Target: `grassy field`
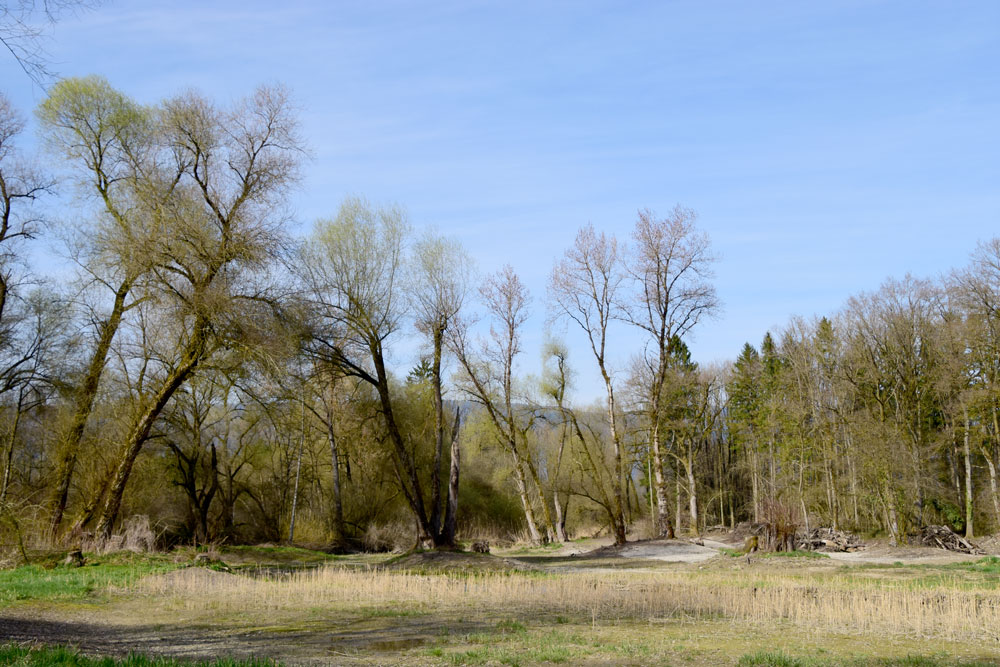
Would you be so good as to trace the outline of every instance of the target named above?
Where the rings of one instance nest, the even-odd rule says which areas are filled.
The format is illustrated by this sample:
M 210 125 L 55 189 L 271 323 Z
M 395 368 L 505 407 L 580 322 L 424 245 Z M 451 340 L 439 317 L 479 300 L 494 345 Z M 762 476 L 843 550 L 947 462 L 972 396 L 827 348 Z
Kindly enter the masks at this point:
M 0 570 L 0 609 L 20 600 L 78 600 L 93 595 L 99 596 L 107 593 L 111 587 L 127 586 L 148 575 L 162 573 L 178 568 L 180 565 L 164 555 L 124 552 L 99 556 L 90 554 L 88 566 L 78 568 L 58 566 L 55 558 L 39 557 L 37 563 L 7 570 Z
M 0 641 L 23 640 L 35 631 L 42 643 L 74 645 L 86 655 L 142 653 L 203 660 L 215 657 L 273 658 L 286 664 L 517 665 L 541 664 L 806 665 L 1000 665 L 1000 559 L 994 557 L 929 565 L 842 564 L 825 558 L 799 557 L 746 560 L 722 555 L 699 564 L 635 562 L 642 567 L 609 567 L 610 558 L 578 559 L 571 568 L 550 549 L 516 554 L 537 556 L 528 568 L 511 559 L 472 555 L 331 557 L 317 552 L 270 547 L 221 552 L 232 572 L 190 566 L 182 557 L 118 557 L 80 568 L 28 566 L 0 573 Z M 46 662 L 48 654 L 26 652 L 12 658 L 0 652 L 0 664 L 120 664 L 91 662 Z M 20 632 L 3 630 L 20 619 L 32 619 Z
M 207 661 L 181 661 L 170 658 L 160 658 L 134 654 L 121 658 L 104 657 L 95 658 L 84 655 L 75 650 L 63 647 L 47 648 L 32 648 L 14 645 L 0 646 L 0 665 L 10 665 L 20 667 L 271 667 L 277 664 L 270 660 L 238 660 L 222 659 Z

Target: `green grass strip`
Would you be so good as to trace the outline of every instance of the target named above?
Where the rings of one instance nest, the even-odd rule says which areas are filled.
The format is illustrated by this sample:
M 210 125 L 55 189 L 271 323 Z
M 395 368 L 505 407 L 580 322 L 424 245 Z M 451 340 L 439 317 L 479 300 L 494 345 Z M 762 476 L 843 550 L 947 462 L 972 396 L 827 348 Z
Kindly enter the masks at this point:
M 737 667 L 832 667 L 837 666 L 850 667 L 989 667 L 997 663 L 977 660 L 957 659 L 944 656 L 940 657 L 930 656 L 908 656 L 896 658 L 879 658 L 859 657 L 842 659 L 809 657 L 803 658 L 790 656 L 780 651 L 760 651 L 755 653 L 743 655 L 737 662 Z
M 8 665 L 20 667 L 196 667 L 277 667 L 281 664 L 268 659 L 260 659 L 254 658 L 247 660 L 228 659 L 224 658 L 208 661 L 186 661 L 169 658 L 150 657 L 138 654 L 131 654 L 124 658 L 113 658 L 109 657 L 95 658 L 85 656 L 72 649 L 62 647 L 42 648 L 31 648 L 8 644 L 0 647 L 0 665 Z

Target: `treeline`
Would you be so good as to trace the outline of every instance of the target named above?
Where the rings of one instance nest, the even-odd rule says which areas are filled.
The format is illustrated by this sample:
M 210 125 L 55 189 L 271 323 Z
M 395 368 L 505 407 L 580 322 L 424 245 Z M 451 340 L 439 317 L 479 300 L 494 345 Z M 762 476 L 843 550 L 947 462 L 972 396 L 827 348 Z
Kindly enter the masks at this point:
M 1000 385 L 1000 238 L 979 245 L 969 265 L 937 281 L 915 279 L 889 280 L 877 291 L 853 297 L 839 313 L 813 322 L 795 320 L 775 338 L 767 335 L 758 350 L 745 345 L 727 380 L 728 437 L 743 463 L 743 475 L 751 489 L 753 519 L 760 518 L 769 498 L 780 497 L 799 506 L 802 520 L 884 532 L 894 541 L 929 523 L 944 523 L 971 538 L 975 525 L 988 532 L 1000 528 L 1000 502 L 996 469 L 1000 450 Z
M 411 229 L 403 209 L 351 198 L 303 240 L 288 235 L 288 201 L 306 152 L 284 90 L 266 87 L 225 108 L 193 92 L 150 106 L 141 106 L 97 77 L 60 81 L 36 110 L 47 168 L 16 150 L 24 119 L 0 96 L 0 454 L 0 534 L 5 545 L 110 542 L 133 517 L 148 517 L 164 542 L 307 540 L 336 547 L 455 546 L 460 539 L 487 536 L 543 542 L 601 530 L 623 543 L 630 534 L 667 535 L 749 520 L 843 527 L 902 538 L 911 528 L 942 521 L 967 532 L 1000 525 L 997 485 L 1000 240 L 979 247 L 970 266 L 935 284 L 908 278 L 851 300 L 843 312 L 809 323 L 797 320 L 756 348 L 748 344 L 731 366 L 703 368 L 692 360 L 684 339 L 719 306 L 711 280 L 714 256 L 691 211 L 678 207 L 662 218 L 643 210 L 626 239 L 583 228 L 555 263 L 546 295 L 535 300 L 510 266 L 480 280 L 465 251 L 451 239 Z M 571 354 L 564 341 L 550 337 L 535 377 L 521 339 L 532 308 L 545 309 L 556 330 L 571 330 L 585 345 Z M 593 407 L 569 401 L 575 368 L 597 369 L 604 395 Z M 42 275 L 27 259 L 38 241 L 57 245 L 65 262 L 58 277 Z M 74 203 L 46 216 L 45 198 L 58 192 Z M 400 364 L 419 348 L 418 364 Z

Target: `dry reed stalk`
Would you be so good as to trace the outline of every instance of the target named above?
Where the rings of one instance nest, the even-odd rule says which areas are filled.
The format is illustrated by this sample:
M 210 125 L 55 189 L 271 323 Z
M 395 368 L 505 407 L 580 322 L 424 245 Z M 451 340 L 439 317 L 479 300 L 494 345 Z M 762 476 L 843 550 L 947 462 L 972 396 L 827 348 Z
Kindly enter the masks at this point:
M 128 518 L 122 524 L 120 532 L 112 534 L 106 538 L 100 537 L 91 537 L 79 539 L 79 543 L 83 550 L 104 554 L 112 553 L 120 551 L 130 551 L 136 553 L 147 553 L 155 550 L 156 536 L 147 516 L 137 515 Z
M 761 624 L 783 621 L 834 631 L 880 635 L 912 635 L 953 640 L 999 641 L 1000 637 L 1000 593 L 988 588 L 908 587 L 903 583 L 839 577 L 810 581 L 795 577 L 741 573 L 582 573 L 541 577 L 516 574 L 480 574 L 464 577 L 377 571 L 367 572 L 329 567 L 277 579 L 222 576 L 207 578 L 196 569 L 142 579 L 134 588 L 162 598 L 169 597 L 185 609 L 256 610 L 287 609 L 340 605 L 409 605 L 430 610 L 467 612 L 470 608 L 501 610 L 505 613 L 566 613 L 604 619 L 632 618 L 651 619 L 680 615 L 731 618 Z

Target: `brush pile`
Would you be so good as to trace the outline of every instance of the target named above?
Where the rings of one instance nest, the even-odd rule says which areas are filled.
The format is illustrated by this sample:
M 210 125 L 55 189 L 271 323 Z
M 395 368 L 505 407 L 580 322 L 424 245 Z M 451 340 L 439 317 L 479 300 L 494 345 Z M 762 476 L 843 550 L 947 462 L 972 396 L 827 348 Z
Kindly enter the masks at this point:
M 982 555 L 986 552 L 954 532 L 949 527 L 938 525 L 930 525 L 924 527 L 921 532 L 920 541 L 923 545 L 971 555 Z
M 854 552 L 865 548 L 865 546 L 856 535 L 826 527 L 820 527 L 812 530 L 807 533 L 798 535 L 796 548 L 800 550 L 832 552 Z

